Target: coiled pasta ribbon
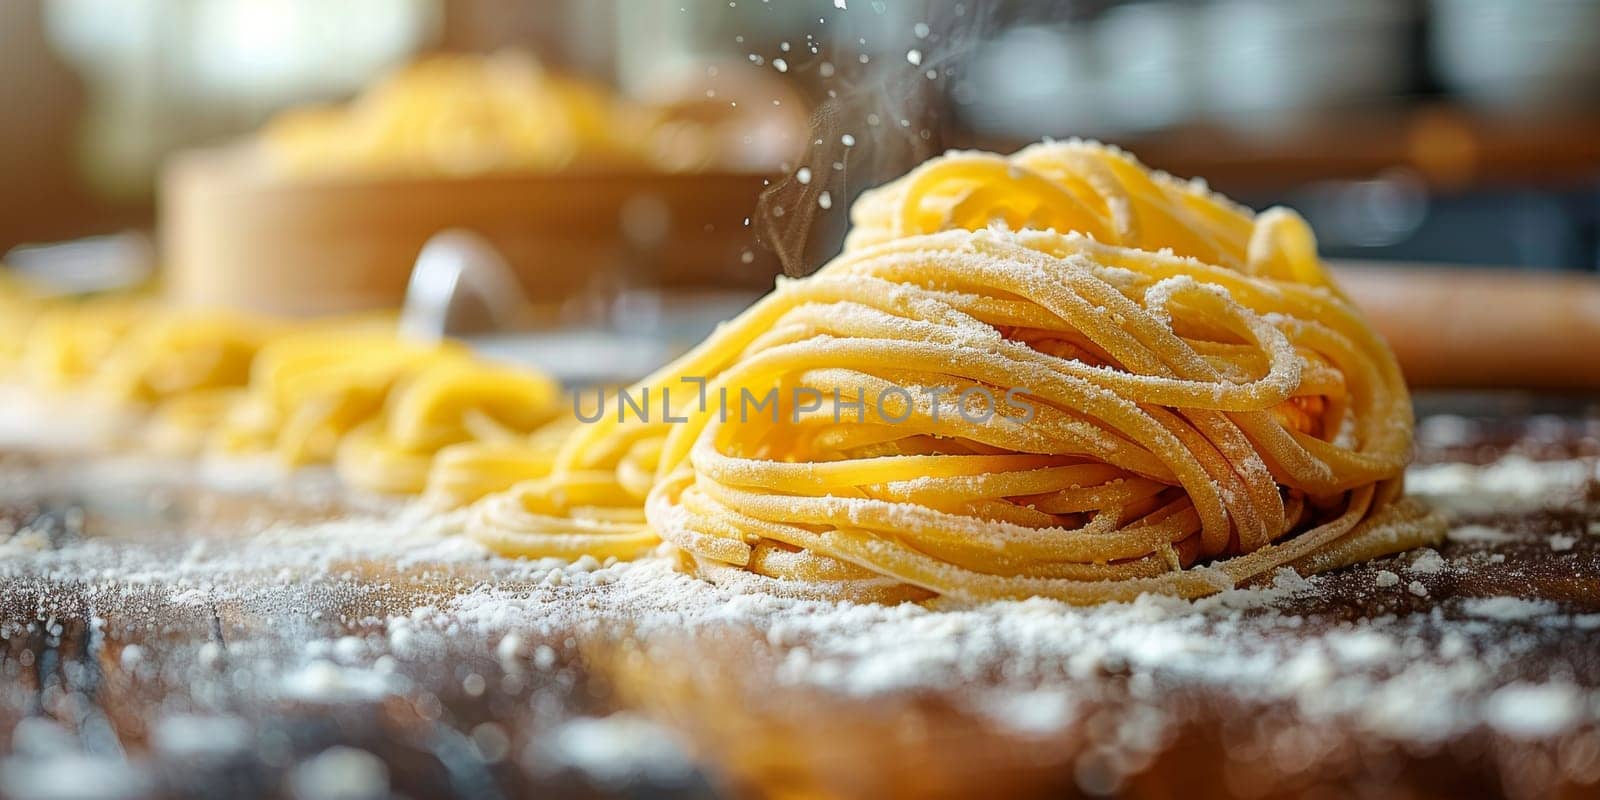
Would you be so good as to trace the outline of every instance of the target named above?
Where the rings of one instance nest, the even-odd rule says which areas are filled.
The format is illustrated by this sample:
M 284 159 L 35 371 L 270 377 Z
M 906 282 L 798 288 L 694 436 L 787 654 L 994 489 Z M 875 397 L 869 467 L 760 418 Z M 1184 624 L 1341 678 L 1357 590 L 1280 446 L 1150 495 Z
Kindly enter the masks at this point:
M 426 500 L 434 506 L 447 509 L 468 505 L 487 495 L 504 490 L 524 481 L 547 476 L 553 469 L 558 448 L 574 427 L 570 421 L 558 418 L 526 436 L 512 439 L 476 440 L 448 446 L 440 450 L 433 459 L 426 483 Z
M 1250 214 L 1196 186 L 1145 172 L 1133 159 L 1094 144 L 1065 143 L 1031 147 L 1011 159 L 983 154 L 949 155 L 862 199 L 846 253 L 809 278 L 787 282 L 690 353 L 629 390 L 656 408 L 648 421 L 616 404 L 563 441 L 547 473 L 481 501 L 468 533 L 504 554 L 626 556 L 664 538 L 710 580 L 763 581 L 770 589 L 887 601 L 940 594 L 968 598 L 1046 596 L 1089 603 L 1155 592 L 1197 597 L 1287 565 L 1313 571 L 1412 546 L 1441 536 L 1439 520 L 1399 496 L 1413 428 L 1409 397 L 1392 353 L 1322 273 L 1308 228 L 1290 211 Z M 724 399 L 775 392 L 776 406 L 757 415 Z M 704 380 L 708 404 L 683 379 Z
M 219 422 L 226 402 L 246 382 L 252 360 L 261 346 L 283 328 L 279 323 L 238 313 L 164 309 L 152 303 L 122 298 L 80 300 L 49 300 L 33 295 L 0 312 L 0 323 L 16 332 L 16 347 L 10 362 L 9 378 L 40 392 L 69 394 L 102 410 L 148 416 L 145 444 L 163 452 L 193 454 Z
M 90 390 L 114 402 L 139 406 L 167 402 L 195 393 L 243 386 L 248 379 L 253 360 L 260 349 L 287 327 L 274 321 L 235 312 L 146 310 L 140 318 L 126 319 L 114 345 L 99 360 L 88 379 Z M 91 331 L 94 326 L 77 317 L 67 322 Z
M 0 370 L 10 373 L 19 370 L 24 355 L 28 333 L 40 312 L 42 303 L 35 288 L 0 265 Z
M 387 327 L 336 326 L 279 338 L 268 344 L 254 361 L 247 393 L 230 411 L 217 439 L 218 446 L 229 452 L 272 452 L 286 466 L 335 462 L 341 480 L 358 488 L 387 493 L 418 493 L 424 488 L 435 453 L 450 445 L 471 441 L 508 441 L 527 434 L 555 416 L 560 387 L 536 371 L 501 366 L 478 360 L 460 345 L 411 343 L 399 338 Z
M 1184 181 L 1148 169 L 1127 153 L 1095 142 L 1075 141 L 1037 143 L 1009 156 L 974 151 L 954 152 L 927 162 L 890 184 L 864 193 L 851 208 L 852 225 L 845 248 L 849 251 L 901 237 L 952 229 L 978 230 L 998 224 L 1011 230 L 1037 229 L 1080 233 L 1099 242 L 1196 258 L 1206 263 L 1261 276 L 1332 288 L 1317 258 L 1314 236 L 1301 217 L 1286 209 L 1273 209 L 1258 215 L 1207 189 L 1201 181 Z
M 502 446 L 520 440 L 556 415 L 559 387 L 543 374 L 461 358 L 448 358 L 429 365 L 402 380 L 391 390 L 381 414 L 354 429 L 341 444 L 336 457 L 340 479 L 359 488 L 388 493 L 415 494 L 424 491 L 439 451 L 464 442 L 486 447 Z
M 132 329 L 152 312 L 141 303 L 118 299 L 41 305 L 31 320 L 23 339 L 20 361 L 24 381 L 50 390 L 81 389 L 95 374 Z

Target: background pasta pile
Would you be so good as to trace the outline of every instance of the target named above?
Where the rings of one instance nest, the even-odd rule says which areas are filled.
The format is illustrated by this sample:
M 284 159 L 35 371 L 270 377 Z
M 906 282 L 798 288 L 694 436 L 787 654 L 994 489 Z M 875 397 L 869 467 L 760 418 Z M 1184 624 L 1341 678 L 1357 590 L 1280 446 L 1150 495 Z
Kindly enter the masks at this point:
M 748 138 L 746 111 L 704 100 L 664 98 L 657 103 L 628 99 L 601 85 L 548 71 L 528 53 L 508 51 L 486 56 L 462 54 L 436 55 L 396 70 L 347 104 L 300 107 L 280 114 L 259 133 L 255 148 L 271 172 L 294 177 L 471 175 L 489 173 L 551 173 L 573 168 L 677 172 L 716 167 L 768 168 L 762 159 L 729 150 L 728 144 Z
M 56 406 L 119 416 L 127 422 L 120 440 L 105 443 L 183 456 L 270 457 L 285 468 L 322 464 L 336 466 L 341 480 L 357 489 L 409 495 L 423 491 L 435 452 L 463 441 L 502 441 L 525 436 L 559 414 L 560 386 L 535 370 L 507 367 L 478 359 L 462 344 L 413 342 L 400 338 L 388 319 L 356 318 L 306 322 L 257 317 L 239 313 L 176 309 L 138 298 L 45 299 L 18 287 L 0 300 L 0 324 L 17 334 L 4 362 L 6 382 L 18 384 Z

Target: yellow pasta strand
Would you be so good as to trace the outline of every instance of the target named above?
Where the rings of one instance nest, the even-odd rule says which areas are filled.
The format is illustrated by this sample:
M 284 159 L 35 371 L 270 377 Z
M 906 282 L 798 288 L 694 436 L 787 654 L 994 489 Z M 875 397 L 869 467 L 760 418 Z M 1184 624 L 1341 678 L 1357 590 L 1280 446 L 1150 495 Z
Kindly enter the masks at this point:
M 150 312 L 141 318 L 128 320 L 129 325 L 110 350 L 93 366 L 93 374 L 88 380 L 91 390 L 114 402 L 141 405 L 164 402 L 194 392 L 243 386 L 249 377 L 252 362 L 260 348 L 284 328 L 273 321 L 233 312 L 183 311 Z M 69 324 L 84 326 L 82 317 L 71 319 Z
M 524 481 L 547 476 L 553 468 L 557 450 L 562 440 L 571 434 L 572 424 L 566 420 L 557 420 L 538 429 L 529 436 L 510 441 L 472 441 L 448 446 L 440 450 L 432 460 L 426 482 L 426 499 L 436 507 L 451 508 L 468 505 L 489 494 L 502 491 Z
M 847 249 L 857 249 L 896 238 L 957 228 L 975 230 L 999 224 L 1013 230 L 1031 229 L 1081 233 L 1101 242 L 1149 251 L 1167 250 L 1217 266 L 1317 286 L 1331 286 L 1316 257 L 1314 238 L 1301 217 L 1285 209 L 1272 209 L 1258 216 L 1195 181 L 1181 181 L 1163 173 L 1149 171 L 1129 154 L 1096 142 L 1073 141 L 1034 144 L 1010 156 L 979 152 L 954 153 L 927 162 L 899 180 L 863 194 L 852 207 Z
M 550 379 L 535 372 L 493 365 L 465 358 L 443 358 L 398 381 L 389 394 L 381 415 L 360 425 L 341 443 L 337 455 L 338 475 L 348 484 L 371 491 L 416 495 L 426 487 L 436 454 L 451 445 L 470 443 L 486 446 L 504 445 L 519 439 L 555 416 L 559 387 Z
M 47 389 L 60 390 L 79 388 L 95 373 L 135 324 L 149 314 L 149 309 L 142 304 L 122 299 L 106 299 L 48 305 L 42 308 L 24 335 L 21 355 L 22 367 L 26 380 Z
M 386 326 L 334 326 L 279 338 L 265 347 L 254 363 L 247 396 L 232 409 L 217 441 L 222 449 L 234 452 L 273 452 L 286 466 L 335 462 L 340 479 L 354 487 L 382 493 L 415 494 L 424 490 L 437 452 L 462 442 L 509 443 L 530 433 L 556 416 L 560 389 L 553 380 L 533 370 L 497 365 L 474 358 L 458 343 L 424 344 L 401 340 Z
M 0 264 L 0 370 L 11 372 L 19 371 L 25 350 L 28 332 L 41 312 L 43 304 L 36 289 L 27 282 Z

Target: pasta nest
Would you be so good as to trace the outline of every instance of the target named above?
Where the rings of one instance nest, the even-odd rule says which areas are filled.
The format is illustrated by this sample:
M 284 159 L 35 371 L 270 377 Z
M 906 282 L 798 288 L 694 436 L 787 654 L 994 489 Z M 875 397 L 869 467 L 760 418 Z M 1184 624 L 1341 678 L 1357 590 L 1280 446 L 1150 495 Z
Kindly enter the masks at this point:
M 680 360 L 602 405 L 597 420 L 572 426 L 538 476 L 481 501 L 468 532 L 508 554 L 634 556 L 665 539 L 692 569 L 714 581 L 758 582 L 769 590 L 880 600 L 1049 596 L 1078 603 L 1122 599 L 1149 592 L 1199 597 L 1287 567 L 1313 572 L 1434 540 L 1443 533 L 1439 519 L 1401 495 L 1413 428 L 1409 396 L 1392 352 L 1324 273 L 1304 220 L 1281 208 L 1257 216 L 1199 186 L 1147 171 L 1129 156 L 1099 145 L 1074 142 L 1039 145 L 1009 157 L 967 152 L 939 158 L 857 202 L 846 252 L 811 277 L 788 281 Z

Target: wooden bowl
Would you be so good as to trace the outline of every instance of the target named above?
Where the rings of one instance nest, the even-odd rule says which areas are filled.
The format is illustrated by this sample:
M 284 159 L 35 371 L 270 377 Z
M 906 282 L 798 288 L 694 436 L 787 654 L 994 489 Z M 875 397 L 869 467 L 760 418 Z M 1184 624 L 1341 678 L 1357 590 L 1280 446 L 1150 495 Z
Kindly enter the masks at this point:
M 722 173 L 675 174 L 602 172 L 451 177 L 333 177 L 310 180 L 269 175 L 242 149 L 190 151 L 169 162 L 162 179 L 160 233 L 165 263 L 164 284 L 173 299 L 182 304 L 232 307 L 276 314 L 317 314 L 399 306 L 414 259 L 425 241 L 440 231 L 461 227 L 486 237 L 507 260 L 536 304 L 550 308 L 582 296 L 605 297 L 626 287 L 770 287 L 777 263 L 758 248 L 746 223 L 764 183 L 762 175 Z

